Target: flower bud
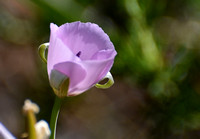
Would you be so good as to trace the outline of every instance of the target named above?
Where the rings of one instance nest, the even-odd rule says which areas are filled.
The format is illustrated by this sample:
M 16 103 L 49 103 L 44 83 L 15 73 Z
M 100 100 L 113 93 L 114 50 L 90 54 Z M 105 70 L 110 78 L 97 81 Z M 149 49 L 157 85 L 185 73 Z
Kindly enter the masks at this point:
M 43 120 L 41 120 L 35 124 L 36 133 L 37 137 L 37 139 L 48 139 L 51 133 L 49 126 L 47 122 Z

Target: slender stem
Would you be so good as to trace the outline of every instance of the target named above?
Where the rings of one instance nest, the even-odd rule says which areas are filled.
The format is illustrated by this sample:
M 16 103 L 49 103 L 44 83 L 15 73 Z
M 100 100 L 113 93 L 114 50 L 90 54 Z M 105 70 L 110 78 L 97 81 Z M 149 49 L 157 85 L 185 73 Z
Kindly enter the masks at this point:
M 36 139 L 36 133 L 35 128 L 36 120 L 34 112 L 32 110 L 28 110 L 27 113 L 27 124 L 29 136 L 29 139 Z
M 50 124 L 51 134 L 50 139 L 55 139 L 56 135 L 56 131 L 57 121 L 61 105 L 62 105 L 62 101 L 63 99 L 56 96 L 52 112 L 51 117 Z

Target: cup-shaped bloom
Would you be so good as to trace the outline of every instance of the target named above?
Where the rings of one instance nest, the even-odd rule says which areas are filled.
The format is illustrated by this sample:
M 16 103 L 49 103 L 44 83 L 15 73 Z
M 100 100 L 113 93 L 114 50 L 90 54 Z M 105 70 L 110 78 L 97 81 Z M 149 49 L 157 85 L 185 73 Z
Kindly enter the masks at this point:
M 63 96 L 74 96 L 84 92 L 92 87 L 106 76 L 106 75 L 110 70 L 113 64 L 115 57 L 117 53 L 115 50 L 114 46 L 110 40 L 107 34 L 97 25 L 93 23 L 71 22 L 73 23 L 68 23 L 64 24 L 59 27 L 51 22 L 50 27 L 51 31 L 50 38 L 47 60 L 47 69 L 50 82 L 51 85 L 54 89 L 61 85 L 63 80 L 69 83 L 68 90 Z

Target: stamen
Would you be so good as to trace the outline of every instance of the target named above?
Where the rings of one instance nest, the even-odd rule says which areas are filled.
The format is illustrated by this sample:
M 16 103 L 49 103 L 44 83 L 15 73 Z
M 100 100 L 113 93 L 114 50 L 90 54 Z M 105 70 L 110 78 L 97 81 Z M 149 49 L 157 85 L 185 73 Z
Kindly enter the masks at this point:
M 81 53 L 81 51 L 80 51 L 75 55 L 78 57 L 80 57 Z

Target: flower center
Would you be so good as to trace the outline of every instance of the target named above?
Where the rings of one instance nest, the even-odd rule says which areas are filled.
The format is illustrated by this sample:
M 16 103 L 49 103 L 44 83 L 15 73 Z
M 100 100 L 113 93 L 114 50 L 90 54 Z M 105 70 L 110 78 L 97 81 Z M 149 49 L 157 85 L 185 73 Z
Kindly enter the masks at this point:
M 81 53 L 81 51 L 80 51 L 75 55 L 78 57 L 80 57 Z

